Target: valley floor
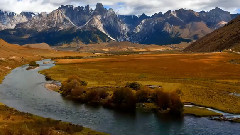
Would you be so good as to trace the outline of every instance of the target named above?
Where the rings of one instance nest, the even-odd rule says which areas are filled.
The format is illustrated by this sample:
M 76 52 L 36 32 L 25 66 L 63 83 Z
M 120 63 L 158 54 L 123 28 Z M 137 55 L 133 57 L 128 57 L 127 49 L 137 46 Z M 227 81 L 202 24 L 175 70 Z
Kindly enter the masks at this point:
M 83 80 L 88 82 L 88 87 L 99 86 L 123 86 L 128 82 L 132 82 L 136 81 L 144 85 L 158 85 L 163 87 L 165 91 L 178 91 L 181 97 L 182 102 L 191 103 L 216 109 L 231 113 L 240 113 L 240 75 L 240 59 L 238 54 L 228 53 L 212 53 L 186 54 L 182 53 L 170 54 L 142 54 L 114 56 L 97 56 L 92 54 L 71 52 L 59 52 L 52 50 L 31 49 L 9 44 L 3 41 L 0 41 L 0 82 L 13 69 L 24 64 L 37 60 L 58 57 L 56 66 L 48 70 L 40 71 L 45 75 L 55 80 L 63 81 L 72 75 L 77 75 Z M 48 133 L 55 134 L 72 134 L 76 133 L 81 134 L 102 134 L 83 127 L 48 119 L 35 116 L 30 114 L 22 113 L 1 104 L 0 107 L 0 134 L 17 134 L 21 133 L 32 134 Z M 220 115 L 212 112 L 197 108 L 186 108 L 185 113 L 199 116 Z M 63 57 L 65 56 L 72 56 L 70 57 Z
M 240 78 L 239 76 L 240 72 L 239 55 L 231 53 L 215 53 L 183 54 L 154 54 L 136 55 L 114 56 L 86 59 L 58 59 L 56 67 L 40 72 L 56 80 L 63 81 L 72 75 L 78 75 L 83 80 L 88 82 L 89 86 L 123 86 L 128 82 L 132 82 L 136 81 L 144 85 L 158 85 L 163 87 L 165 91 L 174 91 L 178 90 L 180 92 L 181 100 L 186 103 L 191 103 L 216 109 L 231 113 L 240 113 L 240 97 L 238 93 L 240 93 Z M 190 109 L 194 115 L 197 112 L 196 109 Z M 201 113 L 197 115 L 206 115 Z M 187 113 L 190 113 L 188 109 Z

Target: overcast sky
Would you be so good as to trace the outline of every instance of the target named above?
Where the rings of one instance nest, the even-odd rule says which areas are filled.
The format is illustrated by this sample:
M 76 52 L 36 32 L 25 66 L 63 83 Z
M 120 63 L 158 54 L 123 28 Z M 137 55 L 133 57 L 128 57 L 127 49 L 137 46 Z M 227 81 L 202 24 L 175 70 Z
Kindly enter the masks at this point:
M 11 11 L 19 13 L 23 11 L 42 12 L 50 12 L 55 9 L 59 7 L 61 5 L 69 5 L 80 6 L 78 5 L 84 6 L 89 4 L 94 9 L 97 2 L 102 3 L 103 3 L 106 8 L 112 7 L 118 14 L 133 14 L 138 15 L 144 13 L 151 15 L 158 12 L 165 12 L 168 10 L 173 10 L 182 8 L 191 9 L 195 10 L 196 11 L 206 10 L 207 11 L 215 7 L 219 7 L 232 13 L 240 13 L 240 0 L 97 0 L 99 1 L 93 0 L 0 0 L 0 9 L 7 11 Z

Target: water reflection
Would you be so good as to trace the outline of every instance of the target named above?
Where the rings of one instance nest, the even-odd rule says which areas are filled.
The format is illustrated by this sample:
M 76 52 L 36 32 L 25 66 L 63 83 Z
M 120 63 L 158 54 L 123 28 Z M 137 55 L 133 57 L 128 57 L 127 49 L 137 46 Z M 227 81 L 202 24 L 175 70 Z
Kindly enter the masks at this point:
M 182 116 L 175 116 L 167 114 L 164 114 L 154 113 L 154 119 L 155 117 L 157 124 L 158 122 L 158 127 L 161 134 L 166 135 L 175 135 L 181 133 L 182 128 L 184 123 L 184 117 Z

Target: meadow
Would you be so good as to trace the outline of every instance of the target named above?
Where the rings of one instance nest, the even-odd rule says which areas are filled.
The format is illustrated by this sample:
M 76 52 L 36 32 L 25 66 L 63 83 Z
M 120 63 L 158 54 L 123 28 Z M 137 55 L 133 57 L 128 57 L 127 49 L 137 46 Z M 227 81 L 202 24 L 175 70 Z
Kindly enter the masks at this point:
M 240 59 L 238 54 L 230 53 L 188 53 L 174 53 L 172 54 L 150 54 L 138 55 L 108 56 L 99 58 L 83 59 L 56 59 L 57 65 L 51 69 L 42 71 L 40 72 L 55 80 L 64 81 L 70 76 L 75 75 L 79 76 L 82 80 L 87 81 L 89 87 L 98 86 L 123 86 L 128 82 L 138 82 L 144 85 L 157 85 L 162 86 L 164 90 L 169 92 L 174 91 L 178 91 L 181 97 L 182 102 L 187 103 L 192 103 L 197 105 L 204 106 L 232 113 L 240 113 L 240 98 L 232 93 L 240 93 L 240 64 L 231 62 Z

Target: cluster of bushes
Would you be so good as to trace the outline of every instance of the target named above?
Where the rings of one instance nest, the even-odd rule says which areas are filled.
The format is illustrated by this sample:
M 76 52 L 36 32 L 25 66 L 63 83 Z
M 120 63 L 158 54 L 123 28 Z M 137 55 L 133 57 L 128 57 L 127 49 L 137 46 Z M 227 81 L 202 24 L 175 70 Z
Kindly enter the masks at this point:
M 56 59 L 83 59 L 85 57 L 81 56 L 66 56 L 62 57 L 56 57 L 52 58 L 53 60 Z
M 31 61 L 29 64 L 29 66 L 36 67 L 38 67 L 40 65 L 38 64 L 34 61 Z
M 29 70 L 34 69 L 38 67 L 39 67 L 39 63 L 38 65 L 35 61 L 33 61 L 29 63 L 29 67 L 25 70 Z
M 63 96 L 75 99 L 84 103 L 92 104 L 97 105 L 102 105 L 106 107 L 108 107 L 127 110 L 133 110 L 136 108 L 136 104 L 139 103 L 152 103 L 158 106 L 160 112 L 161 111 L 167 111 L 170 113 L 177 114 L 181 114 L 183 110 L 183 105 L 177 93 L 175 92 L 170 93 L 166 92 L 159 88 L 153 89 L 151 89 L 136 82 L 131 83 L 127 83 L 125 87 L 114 88 L 112 87 L 103 87 L 87 88 L 87 82 L 83 81 L 78 77 L 76 76 L 72 76 L 64 82 L 63 83 L 61 89 L 60 89 Z

